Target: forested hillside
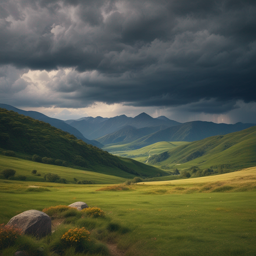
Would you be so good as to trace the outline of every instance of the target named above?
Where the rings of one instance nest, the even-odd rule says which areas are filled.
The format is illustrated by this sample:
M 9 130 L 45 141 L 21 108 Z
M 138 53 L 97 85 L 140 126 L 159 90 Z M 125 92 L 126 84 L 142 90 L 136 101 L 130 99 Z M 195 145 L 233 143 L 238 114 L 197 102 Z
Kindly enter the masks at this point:
M 10 150 L 30 156 L 35 161 L 47 163 L 51 164 L 79 166 L 92 170 L 96 170 L 97 166 L 112 168 L 117 169 L 117 177 L 118 175 L 118 170 L 121 172 L 126 172 L 134 175 L 151 176 L 157 176 L 166 174 L 162 171 L 157 169 L 129 159 L 123 159 L 112 155 L 107 152 L 86 143 L 72 135 L 54 127 L 47 123 L 42 122 L 23 115 L 20 115 L 15 112 L 6 110 L 0 108 L 0 147 L 5 150 Z

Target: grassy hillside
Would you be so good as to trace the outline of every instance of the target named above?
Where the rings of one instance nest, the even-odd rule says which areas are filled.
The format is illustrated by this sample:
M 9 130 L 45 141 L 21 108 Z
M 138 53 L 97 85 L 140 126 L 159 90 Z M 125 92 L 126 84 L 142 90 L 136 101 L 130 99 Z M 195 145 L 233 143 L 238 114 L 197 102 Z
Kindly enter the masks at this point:
M 11 256 L 23 245 L 23 250 L 42 248 L 46 249 L 40 255 L 45 256 L 60 255 L 57 253 L 49 252 L 60 235 L 61 231 L 76 227 L 84 227 L 90 231 L 92 240 L 97 239 L 110 248 L 116 248 L 115 253 L 106 254 L 100 252 L 89 254 L 93 256 L 113 255 L 140 256 L 179 256 L 183 255 L 196 256 L 201 255 L 214 256 L 218 255 L 225 256 L 255 256 L 256 252 L 255 235 L 256 209 L 255 198 L 256 192 L 255 188 L 256 168 L 240 172 L 197 179 L 190 179 L 170 184 L 142 184 L 130 186 L 124 191 L 105 191 L 102 184 L 83 186 L 68 184 L 64 186 L 60 184 L 28 182 L 6 181 L 0 180 L 0 202 L 1 206 L 0 217 L 1 223 L 7 223 L 11 217 L 23 211 L 31 209 L 41 210 L 47 207 L 59 205 L 68 205 L 76 201 L 85 201 L 90 207 L 96 206 L 101 208 L 106 214 L 106 218 L 92 218 L 88 217 L 80 218 L 70 214 L 57 221 L 63 224 L 53 227 L 55 231 L 51 236 L 42 239 L 24 238 L 26 246 L 20 242 L 1 251 L 2 256 Z M 88 255 L 88 253 L 76 253 L 72 248 L 62 256 L 74 255 L 79 256 Z M 37 185 L 42 188 L 41 192 L 36 192 L 27 188 Z
M 181 146 L 158 155 L 152 156 L 149 160 L 150 163 L 156 165 L 168 165 L 174 168 L 182 169 L 194 166 L 202 168 L 224 169 L 235 170 L 256 165 L 256 126 L 244 130 L 222 136 L 215 136 Z
M 115 176 L 116 172 L 113 168 L 105 168 L 105 174 L 101 173 L 94 172 L 86 170 L 82 170 L 69 167 L 60 166 L 45 164 L 27 160 L 14 157 L 9 157 L 0 155 L 0 173 L 5 169 L 12 169 L 16 171 L 14 178 L 20 176 L 18 175 L 26 176 L 26 181 L 44 182 L 44 175 L 50 173 L 59 175 L 61 178 L 66 179 L 67 183 L 76 183 L 76 181 L 85 181 L 83 180 L 89 181 L 93 183 L 97 183 L 112 184 L 124 182 L 127 179 L 134 176 L 125 172 L 119 173 L 124 177 L 119 177 Z M 32 174 L 32 170 L 37 170 L 36 175 Z
M 5 150 L 10 150 L 15 151 L 17 156 L 25 155 L 27 157 L 36 161 L 50 164 L 76 166 L 84 168 L 88 170 L 96 171 L 105 173 L 104 169 L 111 170 L 114 175 L 123 177 L 124 173 L 136 176 L 155 176 L 164 175 L 164 172 L 155 168 L 147 166 L 132 160 L 125 160 L 112 155 L 107 152 L 86 143 L 67 133 L 41 121 L 36 120 L 26 116 L 20 115 L 12 111 L 8 111 L 4 109 L 0 109 L 0 136 L 2 152 Z
M 187 144 L 189 142 L 171 142 L 161 141 L 163 142 L 158 142 L 148 146 L 135 150 L 126 150 L 128 151 L 122 150 L 118 151 L 118 147 L 115 147 L 116 151 L 113 150 L 112 153 L 116 155 L 131 158 L 135 160 L 145 163 L 147 162 L 147 161 L 152 155 L 159 154 L 174 148 L 178 146 Z M 112 147 L 107 147 L 107 149 L 108 149 Z M 112 150 L 114 148 L 113 146 Z
M 93 140 L 89 140 L 84 137 L 77 129 L 63 121 L 58 119 L 49 117 L 41 113 L 34 111 L 25 111 L 6 104 L 1 104 L 0 102 L 0 108 L 6 109 L 7 110 L 16 112 L 19 114 L 31 117 L 31 118 L 48 123 L 52 126 L 62 130 L 63 131 L 67 132 L 73 135 L 77 138 L 80 139 L 88 144 L 90 144 L 99 147 L 100 149 L 103 145 L 98 142 Z

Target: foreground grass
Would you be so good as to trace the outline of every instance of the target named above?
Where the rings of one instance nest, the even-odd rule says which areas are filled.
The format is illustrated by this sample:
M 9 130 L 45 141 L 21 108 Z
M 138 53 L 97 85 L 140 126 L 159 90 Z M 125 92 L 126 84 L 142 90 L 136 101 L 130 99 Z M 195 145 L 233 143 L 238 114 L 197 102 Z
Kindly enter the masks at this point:
M 75 201 L 84 201 L 90 206 L 97 206 L 104 210 L 107 218 L 121 226 L 129 227 L 130 231 L 124 234 L 116 232 L 109 232 L 101 237 L 103 243 L 114 243 L 120 251 L 124 251 L 126 256 L 139 256 L 177 255 L 181 256 L 188 255 L 222 255 L 226 256 L 235 255 L 256 255 L 256 206 L 255 202 L 256 194 L 255 186 L 256 168 L 251 168 L 240 172 L 214 176 L 161 183 L 150 183 L 128 186 L 126 190 L 107 191 L 103 189 L 104 185 L 65 185 L 48 183 L 6 181 L 0 180 L 0 199 L 1 207 L 0 216 L 1 222 L 5 223 L 14 215 L 25 210 L 32 209 L 41 210 L 46 207 L 63 204 L 67 205 Z M 230 182 L 231 190 L 190 190 L 194 187 L 201 188 L 219 182 Z M 104 231 L 104 224 L 96 223 L 92 220 L 91 228 L 92 232 L 101 227 Z M 49 189 L 36 192 L 28 189 L 30 185 Z M 238 192 L 242 185 L 247 185 L 247 192 Z

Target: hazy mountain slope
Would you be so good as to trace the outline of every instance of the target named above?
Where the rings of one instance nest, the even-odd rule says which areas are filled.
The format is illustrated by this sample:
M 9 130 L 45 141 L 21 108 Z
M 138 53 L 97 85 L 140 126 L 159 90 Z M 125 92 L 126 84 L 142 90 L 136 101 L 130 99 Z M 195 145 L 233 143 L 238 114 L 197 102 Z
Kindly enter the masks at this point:
M 98 147 L 102 147 L 103 145 L 100 143 L 96 141 L 85 138 L 77 129 L 63 121 L 58 119 L 52 118 L 49 117 L 41 113 L 33 111 L 25 111 L 6 104 L 0 104 L 0 108 L 5 108 L 3 109 L 11 110 L 23 115 L 28 116 L 37 120 L 39 120 L 48 123 L 53 126 L 64 131 L 74 135 L 75 136 L 79 139 L 80 139 L 87 143 Z
M 128 124 L 136 128 L 153 127 L 162 125 L 171 126 L 179 125 L 181 123 L 174 121 L 162 116 L 159 118 L 153 118 L 147 114 L 146 113 L 142 113 L 132 119 L 131 120 Z
M 145 113 L 141 113 L 141 114 L 133 118 L 122 115 L 107 119 L 98 117 L 94 118 L 90 117 L 84 118 L 81 120 L 72 121 L 72 120 L 66 121 L 71 125 L 77 129 L 86 137 L 90 139 L 96 139 L 115 132 L 128 125 L 137 128 L 153 127 L 160 126 L 165 126 L 167 127 L 180 124 L 178 122 L 171 120 L 165 117 L 153 118 Z
M 232 133 L 222 136 L 214 136 L 198 141 L 193 142 L 183 146 L 181 146 L 158 155 L 150 157 L 149 163 L 159 165 L 168 165 L 179 164 L 179 167 L 190 166 L 196 165 L 206 167 L 218 167 L 225 166 L 231 169 L 238 169 L 244 167 L 256 166 L 256 125 L 247 129 L 238 132 Z
M 233 124 L 218 124 L 210 122 L 194 121 L 195 122 L 190 122 L 182 124 L 177 126 L 169 127 L 165 129 L 143 137 L 133 142 L 133 144 L 140 146 L 144 146 L 152 144 L 161 141 L 194 141 L 203 139 L 211 136 L 218 135 L 224 135 L 233 132 L 239 131 L 255 125 L 256 124 L 245 124 L 241 123 Z
M 35 154 L 39 155 L 38 160 L 47 163 L 51 163 L 59 165 L 70 165 L 80 166 L 90 170 L 118 176 L 123 177 L 128 177 L 136 175 L 149 176 L 153 176 L 164 175 L 164 172 L 155 168 L 143 164 L 130 159 L 125 159 L 114 156 L 105 151 L 91 145 L 85 143 L 72 135 L 54 127 L 47 123 L 33 119 L 15 112 L 0 108 L 0 134 L 1 148 L 25 154 L 31 156 Z
M 72 126 L 79 130 L 83 135 L 90 139 L 95 139 L 116 131 L 122 127 L 126 126 L 128 123 L 130 118 L 124 115 L 120 115 L 122 116 L 118 116 L 111 118 L 100 120 L 103 122 L 97 122 L 98 117 L 96 118 L 91 118 L 93 117 L 82 119 L 84 120 L 80 120 L 69 122 Z
M 128 143 L 133 141 L 137 139 L 147 135 L 163 129 L 167 127 L 165 126 L 160 126 L 146 127 L 138 129 L 132 126 L 129 125 L 122 128 L 117 131 L 110 134 L 108 134 L 96 140 L 103 144 L 124 143 Z

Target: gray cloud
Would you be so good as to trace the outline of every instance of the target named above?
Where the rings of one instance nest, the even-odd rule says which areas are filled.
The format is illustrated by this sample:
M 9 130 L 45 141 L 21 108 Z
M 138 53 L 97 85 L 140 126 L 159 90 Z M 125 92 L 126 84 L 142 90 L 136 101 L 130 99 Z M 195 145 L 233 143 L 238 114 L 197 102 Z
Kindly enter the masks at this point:
M 247 103 L 256 101 L 255 90 L 256 72 L 256 4 L 254 0 L 223 0 L 211 1 L 199 0 L 195 1 L 185 0 L 154 0 L 144 1 L 94 0 L 87 1 L 75 0 L 32 0 L 10 0 L 0 3 L 0 66 L 15 70 L 14 74 L 5 75 L 5 79 L 0 80 L 0 90 L 5 93 L 5 98 L 16 99 L 17 102 L 40 106 L 77 107 L 86 107 L 96 101 L 108 103 L 123 103 L 127 105 L 138 106 L 174 107 L 183 106 L 188 108 L 188 112 L 223 113 L 238 108 L 236 102 L 240 100 Z M 49 98 L 43 98 L 39 95 L 33 97 L 31 90 L 33 83 L 20 77 L 28 70 L 59 70 L 55 76 L 44 82 Z M 71 72 L 65 73 L 64 68 L 72 68 Z

